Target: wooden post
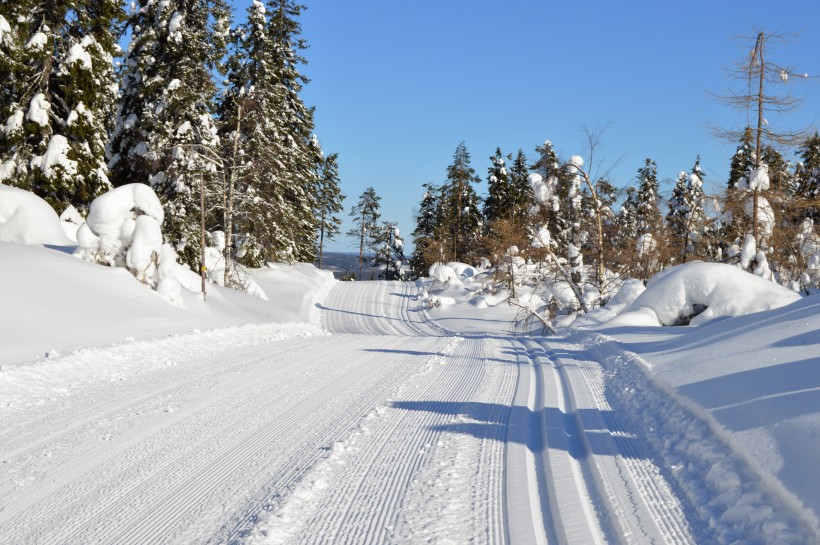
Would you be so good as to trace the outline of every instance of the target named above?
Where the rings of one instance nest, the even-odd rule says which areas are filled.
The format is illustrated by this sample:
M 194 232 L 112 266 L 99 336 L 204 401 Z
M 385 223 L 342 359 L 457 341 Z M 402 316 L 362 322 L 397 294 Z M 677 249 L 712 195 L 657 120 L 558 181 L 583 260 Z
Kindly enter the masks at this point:
M 205 203 L 204 176 L 200 172 L 200 218 L 201 222 L 200 257 L 201 265 L 200 263 L 201 284 L 203 299 L 203 301 L 206 301 L 206 276 L 205 253 L 206 244 L 205 243 Z

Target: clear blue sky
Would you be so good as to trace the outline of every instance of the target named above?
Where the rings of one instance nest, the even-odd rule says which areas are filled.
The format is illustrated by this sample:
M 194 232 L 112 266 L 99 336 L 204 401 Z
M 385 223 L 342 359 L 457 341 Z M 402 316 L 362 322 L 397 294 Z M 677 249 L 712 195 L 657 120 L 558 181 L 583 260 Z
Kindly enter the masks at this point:
M 533 159 L 535 146 L 549 138 L 563 157 L 584 152 L 582 126 L 608 125 L 599 155 L 617 186 L 627 185 L 648 156 L 656 160 L 661 180 L 672 181 L 680 170 L 688 170 L 699 153 L 709 182 L 723 188 L 735 146 L 717 141 L 708 125 L 744 126 L 747 118 L 710 98 L 708 91 L 722 93 L 733 84 L 723 70 L 749 53 L 751 44 L 734 38 L 753 35 L 756 29 L 795 33 L 789 44 L 769 46 L 766 56 L 816 76 L 820 76 L 820 0 L 808 0 L 585 2 L 552 1 L 418 0 L 400 2 L 385 0 L 302 0 L 308 7 L 301 20 L 303 35 L 310 44 L 304 73 L 312 80 L 302 93 L 306 104 L 316 106 L 316 132 L 326 153 L 339 152 L 346 226 L 348 210 L 365 188 L 372 185 L 382 198 L 382 219 L 397 221 L 409 245 L 415 212 L 426 182 L 442 182 L 456 146 L 464 140 L 472 156 L 473 166 L 484 181 L 477 190 L 484 194 L 489 158 L 498 145 L 506 155 L 521 148 Z M 792 83 L 793 94 L 807 98 L 800 110 L 788 116 L 769 116 L 772 128 L 820 127 L 820 78 L 813 78 Z M 351 252 L 354 242 L 342 236 L 327 249 Z M 248 0 L 236 0 L 237 16 L 243 18 Z

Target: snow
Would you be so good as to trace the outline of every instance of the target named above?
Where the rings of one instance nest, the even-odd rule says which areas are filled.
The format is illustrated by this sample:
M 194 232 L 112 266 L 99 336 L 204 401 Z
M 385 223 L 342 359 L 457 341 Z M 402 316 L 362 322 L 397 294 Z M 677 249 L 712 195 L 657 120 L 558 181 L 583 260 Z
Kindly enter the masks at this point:
M 203 302 L 200 294 L 184 290 L 178 294 L 186 308 L 171 306 L 157 293 L 147 288 L 124 269 L 104 267 L 78 259 L 68 254 L 34 245 L 2 243 L 0 247 L 0 286 L 4 308 L 17 309 L 12 313 L 0 313 L 0 331 L 4 339 L 14 339 L 14 343 L 0 342 L 0 364 L 42 357 L 52 350 L 64 353 L 82 348 L 139 339 L 253 323 L 276 322 L 308 322 L 311 318 L 311 300 L 322 287 L 333 283 L 332 275 L 308 265 L 279 265 L 252 271 L 253 276 L 271 298 L 272 303 L 229 289 L 209 284 L 207 302 Z M 66 238 L 39 240 L 29 235 L 30 244 L 69 244 Z M 6 207 L 6 190 L 23 191 L 0 186 L 3 192 L 0 207 Z M 63 235 L 55 213 L 54 237 Z M 162 289 L 175 289 L 166 282 Z M 160 252 L 169 252 L 164 245 Z
M 0 42 L 2 42 L 7 34 L 11 34 L 11 28 L 7 20 L 0 14 Z
M 48 37 L 44 32 L 38 31 L 32 36 L 26 44 L 25 48 L 36 52 L 42 50 L 48 42 Z
M 430 278 L 415 282 L 338 282 L 309 264 L 274 265 L 250 272 L 270 301 L 209 284 L 207 303 L 176 281 L 173 249 L 162 244 L 157 265 L 162 277 L 155 293 L 123 269 L 102 267 L 46 246 L 0 242 L 0 298 L 7 311 L 0 314 L 0 461 L 0 541 L 25 545 L 44 542 L 317 543 L 342 539 L 356 543 L 707 543 L 815 543 L 820 532 L 820 474 L 815 470 L 820 443 L 820 298 L 802 297 L 733 266 L 695 262 L 668 269 L 648 282 L 627 280 L 606 306 L 578 319 L 572 328 L 544 338 L 515 331 L 517 309 L 504 303 L 509 293 L 492 279 L 495 272 L 454 262 L 430 268 L 446 281 Z M 126 225 L 137 241 L 131 264 L 151 264 L 159 220 L 151 198 L 133 191 L 113 197 L 98 225 Z M 538 307 L 542 294 L 516 285 L 520 303 Z M 690 316 L 699 304 L 708 307 L 686 327 L 656 327 Z M 150 211 L 133 217 L 118 205 L 131 202 Z M 220 233 L 213 233 L 216 255 L 221 244 Z M 451 305 L 430 306 L 437 298 Z
M 65 175 L 72 176 L 77 175 L 78 162 L 68 158 L 68 154 L 71 149 L 67 139 L 64 135 L 54 134 L 50 138 L 46 152 L 41 156 L 34 156 L 31 160 L 31 167 L 40 169 L 46 177 L 52 177 L 55 173 L 55 168 L 59 168 Z
M 182 42 L 182 35 L 180 31 L 183 21 L 183 17 L 182 13 L 178 12 L 174 12 L 168 24 L 168 32 L 169 40 L 176 42 Z
M 92 61 L 91 56 L 85 49 L 92 44 L 85 39 L 80 43 L 76 43 L 71 46 L 64 62 L 67 67 L 80 62 L 80 67 L 84 70 L 92 70 Z M 93 38 L 87 35 L 86 38 L 91 38 L 93 43 Z
M 768 190 L 770 186 L 770 181 L 768 172 L 770 168 L 765 164 L 759 164 L 761 165 L 751 171 L 750 178 L 748 183 L 749 189 L 753 191 L 757 190 L 764 191 Z
M 44 93 L 39 93 L 34 96 L 30 102 L 27 118 L 31 121 L 42 127 L 48 126 L 49 120 L 50 104 L 46 99 Z
M 738 316 L 783 307 L 800 299 L 799 295 L 788 289 L 750 274 L 730 265 L 715 263 L 692 262 L 667 269 L 651 279 L 645 292 L 638 296 L 625 312 L 606 324 L 607 327 L 630 325 L 672 325 L 691 318 L 690 325 L 697 325 L 717 317 L 728 316 Z
M 58 246 L 72 245 L 72 241 L 65 235 L 59 218 L 53 209 L 43 200 L 34 194 L 24 190 L 0 184 L 0 241 L 27 244 L 46 244 Z
M 6 135 L 10 136 L 22 129 L 23 125 L 24 115 L 23 111 L 18 109 L 14 111 L 10 117 L 7 120 L 3 128 Z
M 0 183 L 12 177 L 16 170 L 17 165 L 15 160 L 11 159 L 5 162 L 0 163 Z

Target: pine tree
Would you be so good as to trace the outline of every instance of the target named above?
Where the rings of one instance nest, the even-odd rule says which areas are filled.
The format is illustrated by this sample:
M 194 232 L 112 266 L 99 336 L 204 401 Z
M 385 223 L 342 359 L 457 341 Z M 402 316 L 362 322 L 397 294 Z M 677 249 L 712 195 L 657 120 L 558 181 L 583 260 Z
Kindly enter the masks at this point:
M 59 212 L 71 205 L 83 211 L 98 194 L 110 188 L 105 160 L 105 148 L 116 99 L 113 58 L 117 53 L 124 11 L 117 0 L 65 0 L 46 4 L 28 1 L 4 3 L 0 13 L 0 67 L 5 75 L 0 98 L 0 120 L 6 121 L 0 134 L 0 180 L 7 179 L 16 186 L 31 190 L 45 199 Z
M 660 225 L 660 213 L 657 202 L 659 189 L 659 183 L 657 177 L 657 167 L 655 163 L 651 158 L 647 158 L 643 167 L 639 169 L 637 177 L 639 185 L 637 191 L 636 223 L 639 236 L 646 233 L 655 233 Z
M 364 255 L 365 251 L 374 249 L 375 241 L 378 234 L 378 221 L 380 217 L 380 203 L 381 197 L 377 195 L 373 187 L 369 187 L 362 194 L 357 202 L 352 208 L 349 215 L 353 218 L 354 227 L 348 231 L 347 235 L 359 241 L 359 277 L 360 281 L 362 277 Z
M 632 186 L 626 186 L 626 196 L 615 219 L 616 228 L 615 246 L 618 250 L 615 261 L 617 267 L 622 274 L 631 275 L 636 268 L 635 264 L 636 258 L 636 244 L 639 234 L 637 218 L 639 202 L 636 188 Z
M 228 83 L 219 107 L 224 154 L 228 159 L 229 181 L 237 183 L 237 194 L 243 196 L 236 203 L 237 228 L 253 249 L 253 265 L 266 260 L 278 261 L 287 260 L 312 261 L 317 251 L 316 235 L 321 233 L 318 199 L 322 192 L 319 176 L 323 169 L 321 149 L 313 134 L 313 110 L 305 107 L 298 94 L 307 79 L 299 73 L 297 65 L 307 62 L 298 53 L 307 46 L 299 36 L 301 27 L 297 21 L 303 7 L 286 0 L 271 1 L 268 9 L 258 0 L 249 6 L 247 19 L 232 35 L 228 60 Z
M 346 198 L 341 192 L 339 184 L 338 154 L 334 153 L 325 158 L 322 162 L 319 178 L 319 189 L 316 201 L 318 207 L 316 212 L 319 222 L 319 231 L 318 262 L 320 269 L 322 265 L 323 249 L 325 240 L 332 240 L 334 236 L 340 233 L 341 220 L 338 215 L 343 209 L 342 201 Z
M 798 153 L 802 160 L 795 169 L 795 193 L 805 202 L 807 217 L 811 217 L 816 226 L 820 221 L 820 135 L 816 131 L 813 136 L 807 139 L 801 147 Z
M 442 203 L 443 219 L 443 227 L 451 241 L 450 256 L 453 261 L 472 259 L 477 249 L 477 244 L 482 224 L 480 209 L 480 200 L 472 185 L 481 181 L 470 164 L 470 155 L 463 141 L 457 147 L 453 157 L 453 162 L 447 168 L 447 181 L 442 188 L 444 195 Z
M 496 148 L 494 155 L 490 157 L 491 164 L 488 170 L 488 194 L 484 204 L 484 224 L 487 229 L 491 229 L 491 224 L 499 220 L 509 220 L 513 215 L 515 203 L 515 199 L 509 173 L 500 148 Z
M 220 69 L 227 36 L 227 9 L 222 0 L 169 0 L 165 2 L 139 0 L 128 23 L 132 32 L 132 40 L 125 56 L 118 115 L 109 151 L 110 163 L 114 185 L 139 182 L 150 184 L 160 196 L 165 210 L 165 233 L 185 262 L 195 267 L 200 260 L 199 247 L 193 242 L 199 239 L 200 193 L 203 188 L 217 184 L 216 166 L 219 156 L 219 140 L 212 112 L 216 87 L 211 76 L 212 70 Z
M 682 263 L 687 261 L 690 256 L 697 258 L 710 258 L 711 225 L 704 209 L 705 196 L 702 188 L 704 175 L 700 165 L 700 157 L 698 156 L 690 173 L 683 172 L 679 174 L 669 202 L 669 210 L 666 218 L 670 236 L 670 245 L 675 256 Z
M 417 278 L 425 275 L 433 263 L 440 257 L 436 255 L 441 242 L 438 238 L 442 219 L 442 214 L 440 196 L 440 188 L 431 182 L 423 185 L 425 191 L 416 216 L 416 227 L 412 233 L 414 245 L 414 251 L 410 260 L 410 264 L 413 276 Z
M 574 225 L 573 219 L 575 206 L 580 206 L 580 201 L 575 200 L 576 196 L 580 197 L 579 187 L 576 183 L 575 177 L 569 173 L 556 154 L 551 141 L 547 140 L 543 145 L 535 148 L 538 158 L 529 168 L 541 176 L 543 187 L 547 188 L 548 198 L 537 195 L 538 205 L 534 218 L 539 224 L 547 227 L 556 246 L 555 250 L 558 255 L 566 255 L 570 245 L 573 240 Z
M 659 183 L 657 177 L 657 168 L 655 163 L 651 158 L 647 158 L 643 167 L 639 169 L 637 177 L 639 182 L 637 193 L 636 224 L 638 232 L 637 249 L 639 260 L 638 276 L 645 282 L 663 267 L 666 238 L 658 204 Z
M 277 138 L 276 155 L 281 166 L 272 173 L 280 182 L 285 191 L 280 195 L 283 203 L 279 228 L 287 243 L 292 259 L 309 262 L 315 259 L 315 235 L 317 231 L 317 220 L 314 215 L 317 178 L 317 166 L 321 160 L 321 151 L 313 135 L 314 126 L 313 109 L 306 106 L 299 95 L 303 86 L 309 80 L 297 70 L 300 64 L 304 65 L 308 61 L 299 53 L 307 48 L 307 43 L 300 37 L 301 29 L 298 19 L 305 7 L 290 0 L 270 0 L 271 13 L 270 22 L 272 35 L 275 41 L 275 61 L 276 83 L 274 91 L 276 99 L 274 121 Z
M 384 270 L 379 276 L 385 280 L 404 280 L 404 274 L 401 267 L 402 263 L 405 259 L 404 252 L 404 245 L 398 226 L 395 222 L 383 222 L 383 225 L 377 231 L 374 241 L 376 248 L 376 254 L 373 262 L 374 266 L 384 266 Z
M 511 220 L 525 228 L 529 215 L 529 208 L 533 200 L 533 191 L 528 179 L 529 169 L 527 165 L 527 160 L 523 150 L 519 149 L 510 169 L 510 182 L 512 197 L 512 201 L 511 205 L 512 211 Z

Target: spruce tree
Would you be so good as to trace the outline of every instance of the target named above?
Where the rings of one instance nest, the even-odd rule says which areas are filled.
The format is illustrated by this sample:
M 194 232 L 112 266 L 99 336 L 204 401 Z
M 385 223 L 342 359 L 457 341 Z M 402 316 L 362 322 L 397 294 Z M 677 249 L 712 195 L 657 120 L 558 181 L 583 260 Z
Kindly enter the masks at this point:
M 402 263 L 405 259 L 404 250 L 404 243 L 399 230 L 397 223 L 393 222 L 383 222 L 383 225 L 377 231 L 374 240 L 376 247 L 376 253 L 373 261 L 374 266 L 384 266 L 384 270 L 380 273 L 379 277 L 385 280 L 404 280 L 404 274 L 401 267 Z
M 316 200 L 317 208 L 315 212 L 319 222 L 318 253 L 318 263 L 320 268 L 322 267 L 323 249 L 325 240 L 332 240 L 334 236 L 340 233 L 341 220 L 338 215 L 343 209 L 342 201 L 346 198 L 341 192 L 339 184 L 338 154 L 334 153 L 326 157 L 322 162 L 319 177 L 319 186 Z
M 669 202 L 669 210 L 666 218 L 669 229 L 670 241 L 673 253 L 680 262 L 685 262 L 691 257 L 702 259 L 707 259 L 711 257 L 711 239 L 713 235 L 711 223 L 705 211 L 705 195 L 702 188 L 703 184 L 704 174 L 700 166 L 700 157 L 698 156 L 693 167 L 689 173 L 681 172 L 678 177 Z
M 795 193 L 805 202 L 807 217 L 811 218 L 816 226 L 820 221 L 820 134 L 816 133 L 806 140 L 798 152 L 801 159 L 795 169 Z
M 363 263 L 365 250 L 374 250 L 375 241 L 378 234 L 378 221 L 380 217 L 380 203 L 381 197 L 377 195 L 373 187 L 369 187 L 360 196 L 356 204 L 352 207 L 349 215 L 353 219 L 354 227 L 348 231 L 347 235 L 357 240 L 359 244 L 359 279 L 362 280 Z
M 300 26 L 297 20 L 303 7 L 286 0 L 272 1 L 267 6 L 256 0 L 249 6 L 247 19 L 232 35 L 228 60 L 228 81 L 219 107 L 224 155 L 227 159 L 229 193 L 232 182 L 236 184 L 236 229 L 252 245 L 254 259 L 244 259 L 251 264 L 269 260 L 276 261 L 289 260 L 313 261 L 317 248 L 317 234 L 321 234 L 319 209 L 322 190 L 319 177 L 323 169 L 321 148 L 313 135 L 313 110 L 305 107 L 298 94 L 307 79 L 298 72 L 297 65 L 307 62 L 298 54 L 307 44 L 299 37 Z
M 277 226 L 287 248 L 278 249 L 276 253 L 281 255 L 283 250 L 293 259 L 301 261 L 314 261 L 316 246 L 317 220 L 314 214 L 318 166 L 321 160 L 321 151 L 313 135 L 314 126 L 313 109 L 306 106 L 300 96 L 303 85 L 309 81 L 297 68 L 308 61 L 299 53 L 307 48 L 307 44 L 301 36 L 301 26 L 298 19 L 305 7 L 290 0 L 270 0 L 270 27 L 275 46 L 273 66 L 275 73 L 273 124 L 275 131 L 275 153 L 280 167 L 271 172 L 283 191 L 276 196 L 281 200 L 281 212 Z M 281 239 L 278 245 L 284 246 Z
M 519 149 L 510 169 L 510 182 L 512 197 L 512 220 L 516 223 L 525 227 L 529 214 L 529 208 L 533 200 L 533 191 L 528 179 L 529 170 L 526 157 L 523 150 Z
M 413 276 L 417 278 L 426 275 L 429 268 L 439 257 L 436 253 L 436 249 L 440 244 L 438 237 L 441 225 L 441 213 L 440 188 L 431 182 L 423 185 L 425 191 L 416 216 L 416 227 L 412 233 L 414 245 L 414 250 L 410 260 L 410 264 Z
M 515 201 L 509 173 L 500 148 L 496 148 L 494 155 L 489 158 L 491 163 L 488 169 L 488 194 L 484 204 L 484 222 L 486 229 L 490 230 L 492 223 L 501 220 L 509 220 L 514 212 Z
M 105 148 L 116 99 L 113 58 L 117 53 L 124 13 L 121 3 L 115 0 L 65 0 L 46 4 L 28 1 L 4 3 L 0 11 L 0 67 L 5 75 L 0 94 L 0 123 L 5 122 L 0 138 L 0 180 L 7 179 L 16 186 L 33 191 L 45 199 L 59 212 L 71 205 L 83 211 L 95 197 L 110 188 L 105 160 Z
M 659 189 L 659 183 L 657 177 L 657 167 L 655 163 L 651 158 L 647 158 L 643 167 L 638 170 L 637 178 L 638 180 L 636 218 L 636 224 L 639 236 L 646 233 L 656 234 L 657 229 L 660 224 L 660 213 L 657 202 Z
M 453 161 L 447 168 L 447 181 L 442 188 L 445 197 L 442 202 L 443 220 L 443 226 L 450 240 L 450 256 L 453 261 L 468 260 L 474 257 L 482 224 L 480 209 L 480 200 L 473 186 L 480 181 L 470 163 L 470 155 L 463 141 L 457 147 L 453 157 Z
M 115 185 L 137 182 L 150 184 L 160 196 L 165 210 L 165 233 L 184 261 L 195 267 L 200 260 L 198 240 L 201 189 L 217 184 L 216 168 L 219 161 L 219 140 L 213 116 L 215 88 L 211 71 L 221 69 L 227 35 L 227 9 L 222 0 L 170 0 L 163 2 L 138 0 L 135 11 L 128 22 L 132 32 L 132 40 L 125 55 L 118 115 L 109 151 L 109 164 Z

